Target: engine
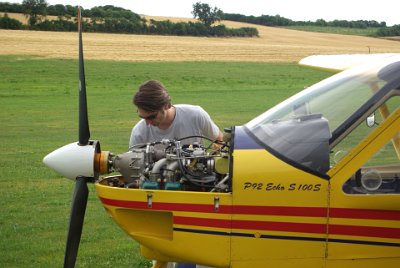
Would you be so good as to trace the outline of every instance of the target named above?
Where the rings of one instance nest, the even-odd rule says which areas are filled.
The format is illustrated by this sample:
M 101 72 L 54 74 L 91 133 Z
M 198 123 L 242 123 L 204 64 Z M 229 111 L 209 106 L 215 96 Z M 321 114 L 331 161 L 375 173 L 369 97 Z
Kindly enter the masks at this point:
M 207 148 L 197 142 L 189 145 L 181 145 L 181 141 L 175 140 L 161 140 L 163 141 L 151 143 L 133 148 L 129 151 L 111 158 L 113 168 L 122 175 L 122 183 L 120 178 L 116 186 L 130 188 L 166 190 L 203 191 L 212 191 L 225 192 L 230 190 L 229 181 L 229 167 L 230 159 L 228 146 L 225 144 L 212 144 Z

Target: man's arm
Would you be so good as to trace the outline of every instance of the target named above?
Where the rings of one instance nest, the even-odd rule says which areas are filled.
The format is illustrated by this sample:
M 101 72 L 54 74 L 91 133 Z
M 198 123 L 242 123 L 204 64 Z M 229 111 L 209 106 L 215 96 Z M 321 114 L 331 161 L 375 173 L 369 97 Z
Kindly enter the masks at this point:
M 219 131 L 219 133 L 216 139 L 217 141 L 222 142 L 223 140 L 223 135 L 221 131 Z

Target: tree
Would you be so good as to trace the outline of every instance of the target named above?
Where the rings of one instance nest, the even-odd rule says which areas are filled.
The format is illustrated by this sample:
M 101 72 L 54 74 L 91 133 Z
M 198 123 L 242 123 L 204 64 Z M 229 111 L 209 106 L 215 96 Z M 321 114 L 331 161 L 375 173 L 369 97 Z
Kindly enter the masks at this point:
M 2 18 L 0 15 L 0 29 L 22 29 L 23 27 L 22 23 L 19 21 L 15 19 L 9 18 L 6 12 Z
M 24 13 L 27 18 L 29 18 L 28 23 L 30 26 L 34 26 L 41 18 L 41 16 L 45 16 L 46 14 L 48 3 L 44 0 L 25 0 L 22 2 L 23 10 L 24 8 Z
M 219 22 L 220 21 L 223 14 L 222 10 L 216 7 L 212 8 L 207 4 L 199 2 L 193 4 L 193 9 L 192 13 L 194 17 L 198 19 L 208 27 L 210 27 L 213 23 L 217 21 Z

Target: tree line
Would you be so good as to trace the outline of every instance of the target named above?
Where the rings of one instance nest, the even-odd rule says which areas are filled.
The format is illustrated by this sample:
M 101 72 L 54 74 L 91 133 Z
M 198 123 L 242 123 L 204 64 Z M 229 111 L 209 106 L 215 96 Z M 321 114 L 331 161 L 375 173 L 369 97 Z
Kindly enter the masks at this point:
M 330 27 L 353 28 L 361 29 L 372 28 L 377 28 L 376 35 L 379 36 L 400 36 L 400 25 L 395 25 L 391 27 L 387 27 L 386 22 L 378 22 L 374 20 L 362 20 L 352 21 L 342 20 L 326 21 L 322 19 L 319 19 L 314 22 L 308 21 L 294 21 L 290 19 L 285 18 L 278 15 L 272 16 L 268 15 L 256 16 L 248 16 L 240 14 L 224 13 L 221 19 L 235 21 L 267 26 L 284 26 L 309 26 Z
M 216 8 L 213 9 L 208 5 L 199 2 L 193 5 L 193 16 L 198 19 L 198 22 L 180 22 L 174 23 L 169 20 L 157 21 L 152 19 L 148 20 L 129 10 L 122 8 L 110 5 L 94 7 L 90 9 L 82 9 L 82 16 L 86 19 L 82 21 L 83 27 L 86 32 L 122 33 L 133 34 L 150 34 L 188 36 L 253 37 L 258 35 L 258 30 L 252 27 L 232 28 L 228 28 L 222 24 L 214 25 L 214 23 L 221 20 L 222 11 Z M 77 7 L 69 5 L 48 5 L 45 0 L 25 0 L 20 4 L 16 3 L 0 2 L 0 12 L 5 12 L 5 16 L 0 18 L 0 28 L 7 29 L 23 29 L 49 31 L 77 31 L 77 25 L 76 19 L 77 13 Z M 7 13 L 24 13 L 28 19 L 28 25 L 24 25 L 17 20 L 8 17 Z M 45 16 L 57 16 L 57 20 L 48 20 Z
M 378 28 L 382 27 L 386 27 L 386 22 L 378 22 L 373 20 L 369 21 L 365 20 L 350 21 L 344 20 L 336 20 L 328 22 L 322 19 L 319 19 L 314 22 L 308 21 L 294 21 L 290 19 L 285 18 L 278 15 L 273 16 L 267 15 L 257 16 L 247 16 L 239 14 L 235 14 L 223 13 L 223 19 L 228 20 L 243 22 L 268 26 L 317 26 L 353 28 L 366 29 L 364 28 L 373 27 Z
M 258 32 L 256 28 L 250 27 L 245 27 L 237 29 L 227 28 L 223 25 L 213 25 L 223 19 L 228 20 L 267 26 L 308 26 L 354 28 L 362 29 L 369 28 L 377 28 L 375 36 L 400 36 L 400 25 L 395 25 L 391 27 L 387 27 L 385 22 L 379 22 L 372 20 L 361 20 L 353 21 L 341 20 L 327 21 L 320 19 L 314 22 L 308 21 L 295 21 L 277 15 L 273 16 L 268 15 L 252 16 L 225 13 L 217 7 L 212 8 L 207 4 L 198 2 L 193 5 L 192 15 L 199 20 L 196 22 L 181 22 L 175 23 L 168 20 L 161 21 L 147 20 L 132 11 L 110 5 L 94 7 L 90 9 L 82 9 L 82 16 L 90 19 L 84 21 L 85 31 L 92 32 L 99 32 L 145 34 L 178 35 L 205 36 L 238 36 L 247 37 L 258 36 Z M 77 27 L 75 19 L 77 14 L 77 7 L 69 5 L 48 5 L 46 0 L 24 0 L 22 4 L 4 2 L 0 2 L 0 12 L 5 12 L 6 16 L 0 17 L 0 28 L 9 29 L 24 29 L 58 31 L 76 31 Z M 19 21 L 8 17 L 6 13 L 23 13 L 29 18 L 28 25 L 24 25 Z M 58 20 L 47 20 L 45 15 L 57 16 Z

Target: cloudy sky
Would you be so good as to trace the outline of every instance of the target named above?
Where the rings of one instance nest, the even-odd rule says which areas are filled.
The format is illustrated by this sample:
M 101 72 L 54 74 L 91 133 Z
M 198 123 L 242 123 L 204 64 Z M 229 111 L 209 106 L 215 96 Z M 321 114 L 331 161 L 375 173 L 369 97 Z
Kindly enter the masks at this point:
M 84 8 L 88 9 L 95 6 L 112 5 L 129 9 L 136 13 L 145 15 L 160 16 L 183 17 L 192 18 L 192 5 L 196 2 L 208 3 L 211 7 L 216 6 L 226 13 L 237 13 L 245 15 L 250 15 L 259 16 L 263 14 L 268 15 L 279 15 L 288 19 L 304 21 L 314 21 L 318 19 L 323 19 L 327 21 L 337 20 L 374 20 L 380 22 L 385 21 L 389 27 L 395 24 L 400 24 L 400 18 L 398 11 L 400 8 L 400 3 L 396 0 L 332 0 L 328 1 L 320 0 L 222 0 L 131 0 L 79 0 L 64 1 L 62 0 L 46 0 L 50 5 L 59 4 L 80 5 Z M 22 1 L 7 1 L 10 2 L 23 2 Z

